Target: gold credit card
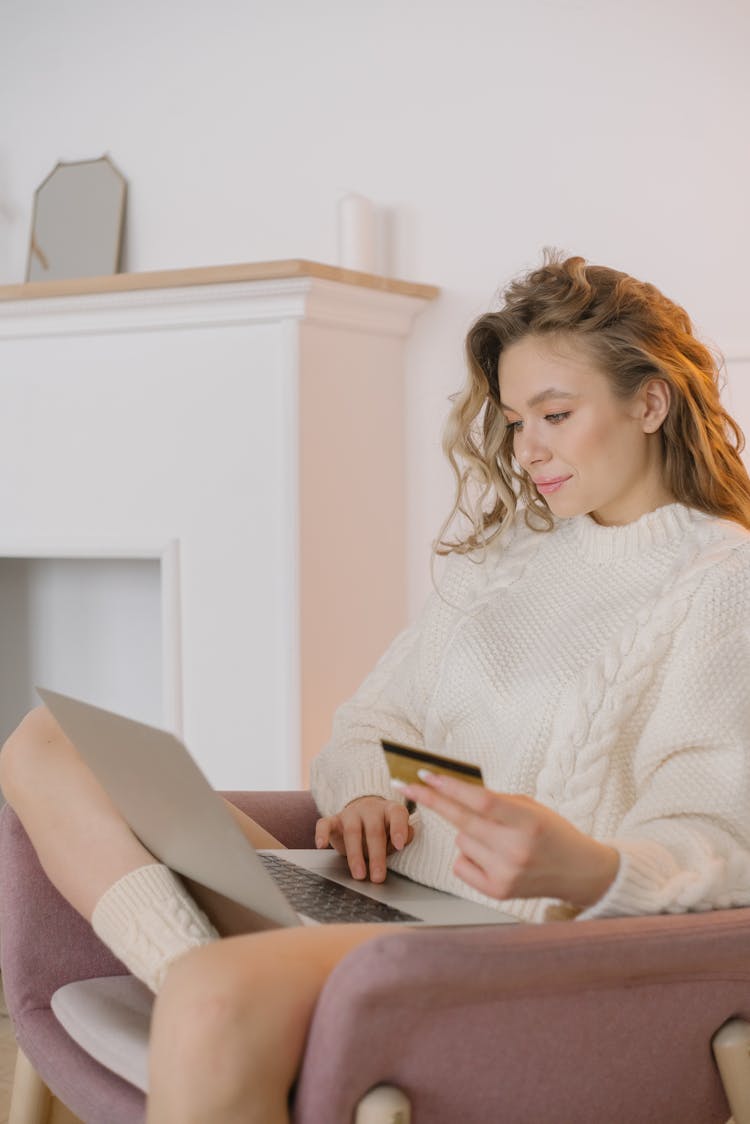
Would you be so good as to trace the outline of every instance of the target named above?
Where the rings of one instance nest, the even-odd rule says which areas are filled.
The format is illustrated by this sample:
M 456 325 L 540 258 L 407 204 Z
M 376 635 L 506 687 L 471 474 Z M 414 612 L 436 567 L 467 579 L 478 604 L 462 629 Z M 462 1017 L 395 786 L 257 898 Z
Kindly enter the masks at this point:
M 424 768 L 434 773 L 446 775 L 470 783 L 483 785 L 482 773 L 478 766 L 424 750 L 381 739 L 381 743 L 391 777 L 409 784 L 422 784 L 417 774 L 418 770 Z

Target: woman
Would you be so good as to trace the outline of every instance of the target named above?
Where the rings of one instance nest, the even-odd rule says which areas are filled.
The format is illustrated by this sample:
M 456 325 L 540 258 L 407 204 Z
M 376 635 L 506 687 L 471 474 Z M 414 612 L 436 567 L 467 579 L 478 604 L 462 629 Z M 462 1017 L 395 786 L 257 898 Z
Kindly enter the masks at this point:
M 463 532 L 440 548 L 448 555 L 445 574 L 417 624 L 397 639 L 357 694 L 336 716 L 332 741 L 314 765 L 313 791 L 321 813 L 316 843 L 345 852 L 354 877 L 381 881 L 386 867 L 532 920 L 701 909 L 750 904 L 750 831 L 747 824 L 750 648 L 750 481 L 739 457 L 743 436 L 719 403 L 717 368 L 683 312 L 649 285 L 573 258 L 549 261 L 508 288 L 501 311 L 481 317 L 468 336 L 469 379 L 450 414 L 445 446 L 459 482 L 453 516 L 464 518 Z M 0 779 L 52 880 L 125 963 L 158 993 L 152 1035 L 150 1121 L 283 1121 L 316 998 L 331 969 L 348 951 L 383 931 L 380 926 L 334 926 L 269 932 L 221 940 L 175 879 L 138 843 L 47 713 L 39 709 L 26 718 L 2 751 Z M 379 748 L 380 736 L 445 751 L 481 765 L 487 789 L 434 777 L 394 795 Z M 255 845 L 279 845 L 255 824 L 235 813 Z M 410 818 L 404 799 L 417 801 L 418 813 Z
M 578 910 L 585 917 L 746 904 L 749 884 L 745 738 L 750 739 L 750 703 L 743 685 L 750 655 L 746 602 L 750 560 L 750 481 L 737 453 L 743 437 L 719 402 L 716 364 L 693 335 L 687 315 L 649 285 L 574 258 L 548 264 L 507 288 L 502 311 L 481 317 L 468 335 L 469 381 L 454 403 L 444 443 L 459 480 L 456 508 L 468 516 L 468 529 L 453 547 L 443 582 L 418 625 L 399 639 L 360 691 L 337 715 L 333 741 L 316 763 L 313 789 L 324 819 L 318 833 L 348 851 L 355 876 L 364 869 L 360 836 L 364 833 L 373 877 L 381 877 L 386 818 L 397 848 L 406 826 L 403 809 L 355 799 L 367 793 L 388 794 L 377 737 L 425 745 L 480 764 L 488 788 L 507 794 L 502 798 L 464 787 L 461 799 L 482 815 L 475 837 L 461 833 L 456 867 L 452 829 L 433 810 L 461 829 L 464 813 L 444 803 L 456 787 L 433 780 L 430 793 L 406 792 L 423 806 L 416 840 L 388 865 L 418 880 L 485 901 L 487 895 L 527 920 Z

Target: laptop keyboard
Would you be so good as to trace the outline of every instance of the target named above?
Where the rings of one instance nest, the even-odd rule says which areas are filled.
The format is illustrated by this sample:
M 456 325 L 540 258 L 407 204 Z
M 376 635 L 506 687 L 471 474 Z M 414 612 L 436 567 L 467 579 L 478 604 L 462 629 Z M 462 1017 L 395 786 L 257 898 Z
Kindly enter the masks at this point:
M 392 922 L 419 922 L 419 918 L 385 904 L 272 854 L 262 853 L 260 857 L 271 875 L 296 911 L 322 923 Z

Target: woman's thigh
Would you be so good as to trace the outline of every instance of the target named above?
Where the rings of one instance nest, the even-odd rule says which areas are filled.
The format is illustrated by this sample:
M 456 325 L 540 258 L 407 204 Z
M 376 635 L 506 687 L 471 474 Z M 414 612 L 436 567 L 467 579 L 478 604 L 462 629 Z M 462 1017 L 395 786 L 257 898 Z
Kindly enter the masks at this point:
M 370 940 L 401 928 L 395 925 L 373 924 L 369 925 L 337 925 L 291 928 L 229 938 L 191 951 L 172 965 L 156 1002 L 152 1030 L 151 1062 L 153 1082 L 157 1085 L 176 1065 L 197 1065 L 210 1071 L 213 1064 L 232 1065 L 232 1055 L 251 1081 L 265 1080 L 277 1088 L 290 1089 L 298 1070 L 311 1017 L 322 988 L 333 969 L 351 951 Z
M 59 891 L 80 913 L 89 919 L 96 903 L 105 890 L 121 877 L 140 866 L 155 860 L 136 838 L 91 770 L 49 712 L 40 706 L 27 715 L 5 744 L 0 757 L 0 776 L 6 798 L 21 820 L 47 875 Z

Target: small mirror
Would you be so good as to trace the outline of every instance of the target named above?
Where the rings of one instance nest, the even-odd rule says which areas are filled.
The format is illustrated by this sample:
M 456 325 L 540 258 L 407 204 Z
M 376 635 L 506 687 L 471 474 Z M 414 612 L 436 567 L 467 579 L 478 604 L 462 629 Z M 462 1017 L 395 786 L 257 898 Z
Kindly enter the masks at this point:
M 36 191 L 26 281 L 51 280 L 113 274 L 119 270 L 127 184 L 126 180 L 107 155 L 95 160 L 59 163 Z

